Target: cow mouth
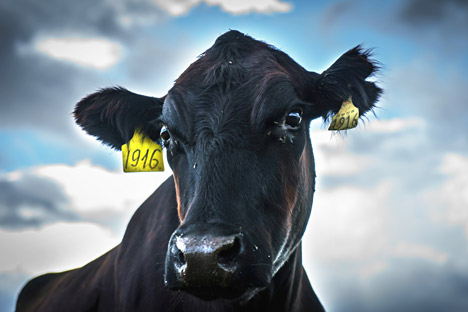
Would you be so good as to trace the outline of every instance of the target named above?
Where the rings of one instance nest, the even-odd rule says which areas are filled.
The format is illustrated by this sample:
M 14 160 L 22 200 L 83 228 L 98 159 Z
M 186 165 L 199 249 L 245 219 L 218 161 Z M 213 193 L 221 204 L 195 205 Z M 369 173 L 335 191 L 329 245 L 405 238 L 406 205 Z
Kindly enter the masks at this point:
M 210 301 L 218 299 L 236 300 L 242 297 L 244 293 L 244 291 L 237 289 L 228 288 L 212 287 L 192 287 L 188 288 L 180 289 L 198 298 L 206 301 Z
M 183 291 L 192 295 L 202 300 L 207 301 L 211 301 L 221 299 L 236 301 L 240 302 L 241 304 L 246 302 L 253 298 L 256 294 L 263 290 L 266 287 L 254 287 L 246 289 L 239 289 L 228 287 L 225 288 L 221 287 L 190 287 L 186 288 L 171 288 L 172 290 L 177 291 Z

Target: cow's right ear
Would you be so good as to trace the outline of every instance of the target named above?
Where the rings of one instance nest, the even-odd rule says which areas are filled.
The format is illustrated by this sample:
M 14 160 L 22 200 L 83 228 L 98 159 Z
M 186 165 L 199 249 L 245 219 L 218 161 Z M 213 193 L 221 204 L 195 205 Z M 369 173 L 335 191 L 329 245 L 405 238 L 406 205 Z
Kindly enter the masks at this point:
M 121 87 L 103 89 L 82 99 L 76 106 L 74 112 L 74 116 L 77 124 L 83 128 L 87 133 L 96 137 L 105 144 L 115 149 L 120 150 L 122 145 L 129 142 L 134 133 L 135 129 L 142 129 L 144 133 L 153 138 L 158 126 L 153 124 L 161 114 L 164 98 L 157 98 L 140 95 L 131 92 Z

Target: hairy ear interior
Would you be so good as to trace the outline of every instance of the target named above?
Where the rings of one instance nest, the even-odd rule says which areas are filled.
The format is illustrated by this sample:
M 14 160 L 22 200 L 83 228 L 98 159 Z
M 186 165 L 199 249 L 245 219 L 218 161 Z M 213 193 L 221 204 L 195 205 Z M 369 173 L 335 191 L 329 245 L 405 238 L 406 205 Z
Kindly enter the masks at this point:
M 315 118 L 320 116 L 326 121 L 333 115 L 337 113 L 344 101 L 351 98 L 355 106 L 359 108 L 361 116 L 374 108 L 383 90 L 377 86 L 375 82 L 366 80 L 378 72 L 379 67 L 377 62 L 371 59 L 372 54 L 370 50 L 364 50 L 361 46 L 357 46 L 342 55 L 339 59 L 326 70 L 322 74 L 310 73 L 314 81 L 311 92 L 311 99 L 317 109 Z
M 74 112 L 75 121 L 79 125 L 89 134 L 96 137 L 105 144 L 115 149 L 120 150 L 122 145 L 128 142 L 132 137 L 135 129 L 140 128 L 145 132 L 152 132 L 152 122 L 160 116 L 164 98 L 158 98 L 139 95 L 120 87 L 102 89 L 97 92 L 82 99 L 76 106 Z M 154 137 L 154 132 L 150 134 Z

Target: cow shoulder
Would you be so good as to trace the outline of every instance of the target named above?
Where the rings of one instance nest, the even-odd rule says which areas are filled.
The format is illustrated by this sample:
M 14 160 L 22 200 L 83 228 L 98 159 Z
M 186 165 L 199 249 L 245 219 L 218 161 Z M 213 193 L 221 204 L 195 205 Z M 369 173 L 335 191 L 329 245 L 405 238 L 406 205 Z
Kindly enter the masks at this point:
M 81 268 L 58 273 L 49 273 L 35 278 L 28 282 L 21 291 L 18 297 L 16 308 L 16 312 L 29 311 L 95 311 L 100 300 L 113 301 L 111 297 L 113 292 L 108 290 L 105 283 L 111 283 L 112 279 L 113 259 L 117 249 L 116 247 L 109 252 Z

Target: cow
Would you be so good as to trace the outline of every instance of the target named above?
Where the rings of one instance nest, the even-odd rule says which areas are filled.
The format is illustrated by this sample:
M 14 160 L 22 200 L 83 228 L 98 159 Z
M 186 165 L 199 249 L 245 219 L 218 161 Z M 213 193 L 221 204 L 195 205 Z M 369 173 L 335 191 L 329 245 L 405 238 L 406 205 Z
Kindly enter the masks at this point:
M 121 87 L 105 88 L 82 99 L 74 110 L 75 121 L 89 134 L 117 150 L 131 139 L 136 129 L 152 140 L 161 143 L 167 151 L 167 160 L 173 173 L 137 210 L 131 219 L 121 243 L 105 254 L 81 268 L 63 272 L 43 275 L 28 282 L 19 295 L 16 309 L 20 311 L 324 311 L 302 266 L 301 241 L 311 212 L 315 185 L 315 166 L 309 131 L 310 121 L 320 117 L 327 120 L 339 111 L 344 101 L 351 99 L 361 116 L 373 110 L 382 91 L 370 77 L 378 71 L 378 63 L 371 59 L 371 52 L 358 46 L 346 52 L 322 74 L 307 71 L 286 54 L 272 46 L 235 30 L 231 30 L 217 38 L 214 44 L 183 72 L 165 96 L 159 98 L 135 94 Z

